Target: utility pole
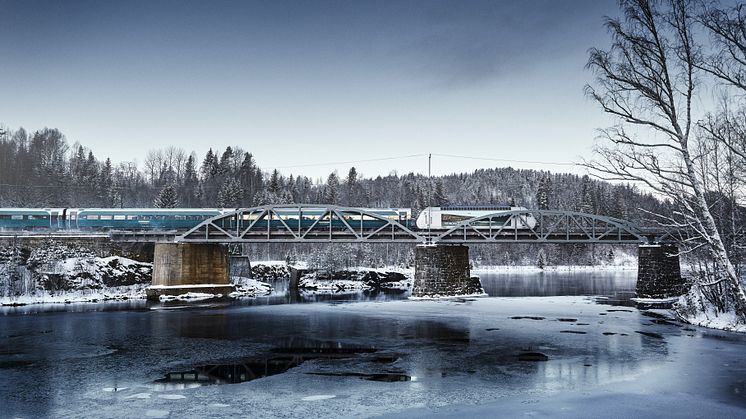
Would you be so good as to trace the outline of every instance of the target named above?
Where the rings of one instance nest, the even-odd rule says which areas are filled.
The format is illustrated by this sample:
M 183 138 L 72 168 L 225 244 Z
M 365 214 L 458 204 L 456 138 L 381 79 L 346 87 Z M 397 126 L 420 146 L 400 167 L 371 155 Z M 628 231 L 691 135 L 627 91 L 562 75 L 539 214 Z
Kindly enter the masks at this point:
M 432 187 L 431 164 L 431 160 L 432 154 L 428 154 L 428 203 L 427 201 L 428 209 L 428 218 L 427 216 L 428 224 L 428 243 L 431 239 L 431 222 L 432 208 L 431 203 Z

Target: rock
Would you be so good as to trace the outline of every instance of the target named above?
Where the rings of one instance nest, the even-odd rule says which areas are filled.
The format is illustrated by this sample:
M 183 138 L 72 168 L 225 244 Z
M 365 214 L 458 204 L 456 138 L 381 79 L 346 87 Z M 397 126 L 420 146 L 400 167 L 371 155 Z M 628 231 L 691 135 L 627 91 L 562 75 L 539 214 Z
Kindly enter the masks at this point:
M 548 361 L 549 357 L 543 353 L 535 352 L 525 352 L 518 355 L 518 359 L 521 361 L 539 362 Z

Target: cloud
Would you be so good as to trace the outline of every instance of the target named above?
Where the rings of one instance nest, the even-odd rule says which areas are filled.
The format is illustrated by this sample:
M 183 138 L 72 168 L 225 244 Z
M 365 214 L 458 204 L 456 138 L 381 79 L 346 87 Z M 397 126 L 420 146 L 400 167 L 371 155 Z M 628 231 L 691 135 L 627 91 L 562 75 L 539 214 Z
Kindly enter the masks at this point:
M 504 76 L 524 71 L 562 56 L 567 50 L 568 45 L 575 44 L 587 34 L 602 31 L 600 22 L 602 13 L 582 2 L 564 2 L 548 1 L 528 3 L 511 1 L 501 1 L 450 9 L 436 8 L 429 11 L 419 23 L 419 30 L 412 33 L 401 48 L 405 64 L 417 77 L 423 77 L 435 86 L 460 88 L 472 86 Z M 593 27 L 584 28 L 585 22 L 599 22 Z

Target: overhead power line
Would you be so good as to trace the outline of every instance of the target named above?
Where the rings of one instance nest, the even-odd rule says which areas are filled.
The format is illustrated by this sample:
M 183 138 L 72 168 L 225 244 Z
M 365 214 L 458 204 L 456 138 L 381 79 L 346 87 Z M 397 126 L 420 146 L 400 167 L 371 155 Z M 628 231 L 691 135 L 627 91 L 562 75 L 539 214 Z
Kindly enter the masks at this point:
M 456 158 L 489 161 L 494 161 L 510 163 L 536 164 L 553 165 L 572 166 L 576 166 L 576 163 L 568 162 L 559 162 L 537 161 L 525 160 L 505 159 L 497 158 L 481 157 L 467 156 L 437 153 L 433 153 L 433 156 Z
M 357 160 L 343 161 L 320 163 L 303 164 L 295 165 L 281 166 L 271 167 L 274 169 L 303 168 L 302 167 L 331 166 L 332 165 L 347 164 L 360 163 L 404 159 L 418 157 L 423 157 L 427 156 L 426 152 L 421 154 L 416 154 L 401 156 L 397 156 L 378 158 Z
M 289 169 L 309 167 L 332 166 L 336 165 L 374 162 L 406 159 L 419 157 L 423 158 L 428 156 L 428 153 L 423 153 L 419 154 L 415 154 L 399 156 L 394 156 L 378 158 L 318 163 L 290 165 L 270 167 L 273 169 Z M 432 156 L 451 158 L 456 158 L 473 160 L 492 161 L 505 163 L 524 164 L 538 164 L 564 166 L 575 166 L 578 164 L 571 162 L 560 162 L 538 161 L 499 158 L 481 157 L 459 155 L 439 153 L 432 153 Z

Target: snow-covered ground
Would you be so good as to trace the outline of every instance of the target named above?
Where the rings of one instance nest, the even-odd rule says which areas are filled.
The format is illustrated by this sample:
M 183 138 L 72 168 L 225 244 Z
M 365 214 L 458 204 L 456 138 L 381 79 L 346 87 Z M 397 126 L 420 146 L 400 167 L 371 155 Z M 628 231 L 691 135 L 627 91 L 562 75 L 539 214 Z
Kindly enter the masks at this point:
M 0 305 L 9 306 L 52 303 L 57 304 L 62 303 L 66 304 L 71 303 L 113 301 L 118 301 L 134 299 L 142 299 L 146 298 L 145 291 L 147 284 L 138 284 L 138 285 L 115 287 L 111 287 L 104 290 L 84 290 L 57 292 L 54 293 L 42 291 L 38 291 L 33 294 L 10 297 L 0 297 Z
M 236 298 L 253 297 L 271 294 L 273 289 L 272 285 L 258 280 L 242 277 L 232 277 L 231 282 L 236 286 L 236 290 L 228 295 L 231 297 Z
M 48 303 L 94 302 L 145 298 L 145 289 L 150 283 L 153 265 L 118 256 L 98 257 L 88 255 L 71 257 L 41 259 L 35 261 L 32 268 L 23 267 L 22 276 L 24 291 L 21 295 L 12 295 L 0 296 L 0 305 L 18 305 Z
M 393 267 L 387 268 L 376 268 L 352 267 L 341 271 L 330 273 L 323 271 L 314 271 L 304 274 L 299 280 L 299 288 L 303 289 L 330 292 L 343 292 L 375 289 L 390 290 L 410 290 L 413 285 L 414 270 L 410 268 Z

